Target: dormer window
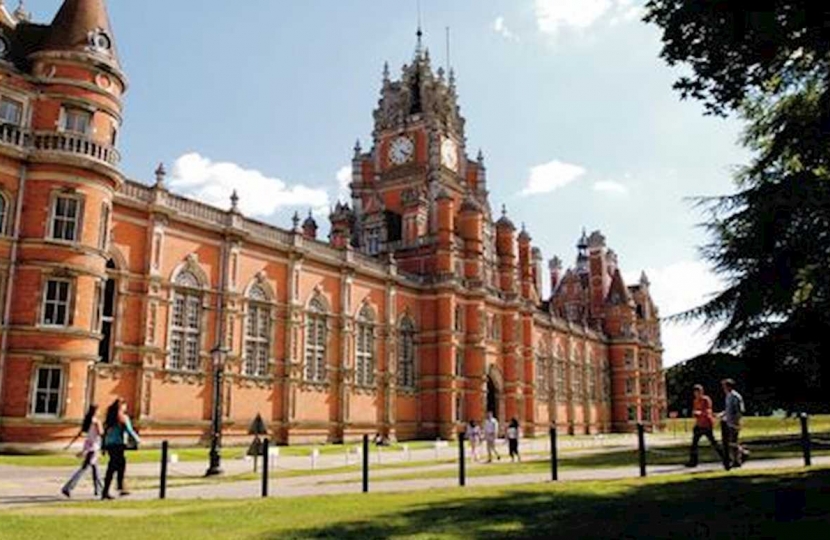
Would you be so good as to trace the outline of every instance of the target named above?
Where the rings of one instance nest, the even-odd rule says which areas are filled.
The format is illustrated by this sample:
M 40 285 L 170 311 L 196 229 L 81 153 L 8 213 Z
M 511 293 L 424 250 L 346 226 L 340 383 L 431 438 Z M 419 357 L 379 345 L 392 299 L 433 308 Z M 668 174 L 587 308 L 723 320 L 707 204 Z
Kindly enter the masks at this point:
M 0 123 L 5 124 L 9 124 L 18 126 L 22 123 L 23 108 L 23 104 L 16 100 L 2 96 L 0 99 Z
M 73 108 L 65 108 L 63 111 L 63 130 L 66 132 L 88 135 L 92 120 L 92 115 L 89 111 Z
M 112 39 L 104 30 L 98 29 L 89 33 L 89 44 L 92 49 L 101 52 L 109 52 L 112 48 Z
M 375 255 L 379 253 L 381 248 L 381 230 L 378 226 L 367 230 L 366 237 L 366 244 L 367 252 L 371 255 Z

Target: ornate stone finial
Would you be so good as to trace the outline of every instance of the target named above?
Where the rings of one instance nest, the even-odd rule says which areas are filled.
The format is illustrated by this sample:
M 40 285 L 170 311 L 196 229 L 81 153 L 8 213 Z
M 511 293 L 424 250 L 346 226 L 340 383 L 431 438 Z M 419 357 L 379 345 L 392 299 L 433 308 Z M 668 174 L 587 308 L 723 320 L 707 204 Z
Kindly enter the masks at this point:
M 230 197 L 231 205 L 231 212 L 237 212 L 240 210 L 238 209 L 239 197 L 237 191 L 234 189 Z
M 577 247 L 581 249 L 586 249 L 588 246 L 588 237 L 586 228 L 583 227 L 582 234 L 579 240 L 578 239 Z
M 645 271 L 643 271 L 640 278 L 640 283 L 644 288 L 648 288 L 650 286 L 650 282 L 647 276 Z
M 293 230 L 294 231 L 299 231 L 300 218 L 299 213 L 295 211 L 295 212 L 292 218 Z
M 388 62 L 384 62 L 383 73 L 383 82 L 387 84 L 390 80 L 390 73 L 389 66 Z
M 502 210 L 501 208 L 502 217 L 505 218 L 507 217 L 507 211 L 506 204 L 502 204 Z
M 445 71 L 443 67 L 439 67 L 437 71 L 437 74 L 439 81 L 443 82 L 445 78 Z
M 167 173 L 163 163 L 164 162 L 160 162 L 156 170 L 155 169 L 156 185 L 158 187 L 163 187 L 165 178 Z
M 561 271 L 563 267 L 563 264 L 561 260 L 558 256 L 554 256 L 549 262 L 549 267 L 552 271 L 553 270 Z
M 31 14 L 27 12 L 25 8 L 24 1 L 20 0 L 18 6 L 12 15 L 20 22 L 27 22 L 31 21 Z
M 360 156 L 362 152 L 362 149 L 361 144 L 359 139 L 357 139 L 355 145 L 354 150 L 354 154 L 356 158 Z
M 450 90 L 454 93 L 455 92 L 456 82 L 455 72 L 453 68 L 450 68 L 449 72 L 448 81 Z
M 483 165 L 484 161 L 484 155 L 482 149 L 479 149 L 478 152 L 477 157 L 477 161 L 479 165 Z

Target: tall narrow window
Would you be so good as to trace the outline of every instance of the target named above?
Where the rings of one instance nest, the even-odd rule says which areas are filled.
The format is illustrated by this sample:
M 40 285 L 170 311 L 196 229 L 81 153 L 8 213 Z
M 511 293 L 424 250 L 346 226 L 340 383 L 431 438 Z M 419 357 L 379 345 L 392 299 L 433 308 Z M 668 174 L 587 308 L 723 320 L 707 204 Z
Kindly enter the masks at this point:
M 99 248 L 102 250 L 107 250 L 109 246 L 110 224 L 110 214 L 111 212 L 109 204 L 103 202 L 101 209 L 99 239 Z
M 366 237 L 366 244 L 367 252 L 371 255 L 375 255 L 379 253 L 381 248 L 381 229 L 378 227 L 374 227 L 367 230 Z
M 415 329 L 414 325 L 410 319 L 406 318 L 401 322 L 399 340 L 399 355 L 397 375 L 399 386 L 410 389 L 415 387 L 415 347 L 414 343 L 415 335 Z
M 464 359 L 464 354 L 465 354 L 463 349 L 456 349 L 455 372 L 454 372 L 456 377 L 463 377 L 465 372 Z
M 463 319 L 463 309 L 461 305 L 456 305 L 454 313 L 454 328 L 456 332 L 462 332 L 464 328 Z
M 43 299 L 42 323 L 47 326 L 69 326 L 70 322 L 70 311 L 72 288 L 72 281 L 68 279 L 50 279 L 46 281 Z
M 587 398 L 591 400 L 597 400 L 596 383 L 596 372 L 592 365 L 588 365 L 586 372 L 586 386 Z
M 23 104 L 16 100 L 4 97 L 0 101 L 0 123 L 5 124 L 10 124 L 16 126 L 21 126 L 23 115 Z
M 326 378 L 326 344 L 327 340 L 326 311 L 323 302 L 316 298 L 311 301 L 307 315 L 305 343 L 305 379 L 314 382 L 324 382 Z
M 173 301 L 171 323 L 171 334 L 169 370 L 197 372 L 200 364 L 201 340 L 202 299 L 200 291 L 200 283 L 196 276 L 189 272 L 181 272 L 176 280 Z
M 7 221 L 9 205 L 6 196 L 0 192 L 0 235 L 6 235 L 8 230 L 6 221 Z
M 463 394 L 457 393 L 455 397 L 455 422 L 462 422 L 464 417 L 463 404 L 464 400 L 463 399 Z
M 79 134 L 85 135 L 89 133 L 92 120 L 92 115 L 90 112 L 79 109 L 71 108 L 64 108 L 64 118 L 63 127 L 64 131 Z
M 79 236 L 81 209 L 81 200 L 78 196 L 72 195 L 59 195 L 54 198 L 52 213 L 51 231 L 51 239 L 67 241 L 77 241 Z
M 364 306 L 359 315 L 357 327 L 357 337 L 355 379 L 356 384 L 360 386 L 370 386 L 374 384 L 375 359 L 375 346 L 373 322 L 374 318 L 372 313 L 368 306 Z
M 60 398 L 62 383 L 62 369 L 59 367 L 41 367 L 36 370 L 35 377 L 34 395 L 32 402 L 32 413 L 37 416 L 59 416 L 60 412 Z
M 543 398 L 548 395 L 548 373 L 545 360 L 542 356 L 537 356 L 536 363 L 537 394 L 538 397 Z
M 560 360 L 556 362 L 556 390 L 557 396 L 560 401 L 564 401 L 566 398 L 566 365 L 564 361 Z
M 100 303 L 100 331 L 102 338 L 99 344 L 99 362 L 109 363 L 112 358 L 112 345 L 116 304 L 116 280 L 110 275 L 103 285 L 103 291 L 102 300 Z M 115 264 L 111 258 L 107 263 L 107 269 L 110 273 L 115 270 Z
M 271 327 L 270 306 L 266 303 L 269 297 L 260 286 L 255 286 L 250 290 L 247 319 L 245 342 L 245 356 L 244 371 L 246 375 L 260 377 L 268 376 L 271 345 Z

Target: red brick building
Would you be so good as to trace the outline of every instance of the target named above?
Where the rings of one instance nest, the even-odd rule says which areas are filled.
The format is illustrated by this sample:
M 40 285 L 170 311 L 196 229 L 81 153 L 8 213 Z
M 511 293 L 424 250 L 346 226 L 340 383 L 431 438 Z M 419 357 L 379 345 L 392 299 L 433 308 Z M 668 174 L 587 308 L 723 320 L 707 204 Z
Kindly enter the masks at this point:
M 120 171 L 117 145 L 126 83 L 103 0 L 66 0 L 51 24 L 41 26 L 0 6 L 0 303 L 3 307 L 0 346 L 0 443 L 42 443 L 72 437 L 88 404 L 125 397 L 144 436 L 204 439 L 214 411 L 214 370 L 221 369 L 220 404 L 225 435 L 243 434 L 257 412 L 263 416 L 274 438 L 283 443 L 310 440 L 339 441 L 376 430 L 400 439 L 452 437 L 463 421 L 494 411 L 502 420 L 518 417 L 526 434 L 544 433 L 553 422 L 564 434 L 632 430 L 637 421 L 658 426 L 665 412 L 659 321 L 645 276 L 633 287 L 624 285 L 615 255 L 598 231 L 579 239 L 575 266 L 565 272 L 558 258 L 550 262 L 553 297 L 542 298 L 543 261 L 527 230 L 519 232 L 505 213 L 491 213 L 483 155 L 469 159 L 453 74 L 433 69 L 421 47 L 397 80 L 385 69 L 370 150 L 354 148 L 352 200 L 333 209 L 329 239 L 320 240 L 312 217 L 286 230 L 244 217 L 232 198 L 229 209 L 215 208 L 169 192 L 161 166 L 152 185 L 126 179 Z

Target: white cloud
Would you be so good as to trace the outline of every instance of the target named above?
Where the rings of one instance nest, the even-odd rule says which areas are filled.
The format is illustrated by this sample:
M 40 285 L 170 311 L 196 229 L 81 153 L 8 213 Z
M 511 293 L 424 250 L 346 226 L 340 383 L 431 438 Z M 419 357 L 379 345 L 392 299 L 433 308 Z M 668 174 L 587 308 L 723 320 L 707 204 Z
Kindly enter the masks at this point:
M 566 28 L 577 30 L 584 30 L 590 27 L 606 16 L 611 16 L 609 24 L 614 25 L 635 20 L 642 14 L 641 0 L 535 0 L 535 10 L 538 26 L 540 31 L 547 34 L 556 35 Z
M 593 184 L 593 190 L 602 193 L 624 195 L 628 194 L 628 187 L 621 183 L 613 181 L 598 181 Z
M 175 161 L 169 184 L 173 190 L 201 201 L 222 208 L 229 208 L 231 193 L 236 190 L 240 199 L 239 203 L 240 209 L 245 215 L 261 217 L 270 216 L 280 209 L 287 207 L 304 207 L 325 208 L 329 203 L 329 196 L 325 189 L 313 188 L 298 184 L 290 185 L 278 178 L 267 176 L 256 170 L 243 168 L 235 163 L 227 162 L 215 162 L 195 152 L 182 155 Z
M 536 166 L 531 168 L 528 180 L 527 185 L 520 193 L 523 197 L 534 194 L 548 193 L 565 186 L 577 180 L 587 172 L 583 167 L 554 160 L 548 163 Z
M 500 35 L 506 39 L 510 41 L 519 41 L 519 37 L 514 33 L 506 26 L 505 21 L 503 16 L 498 16 L 495 20 L 493 24 L 493 30 Z
M 651 284 L 650 289 L 652 297 L 660 312 L 661 317 L 668 317 L 688 310 L 702 304 L 723 287 L 722 281 L 710 271 L 705 263 L 698 261 L 682 261 L 659 268 L 645 269 Z M 707 351 L 718 329 L 704 330 L 700 322 L 681 323 L 671 322 L 664 322 L 661 329 L 664 348 L 664 366 L 668 367 Z M 626 282 L 630 284 L 639 282 L 640 272 L 632 272 L 625 275 Z
M 348 202 L 351 198 L 350 185 L 352 181 L 352 166 L 348 165 L 345 165 L 338 170 L 336 176 L 338 187 L 337 199 L 342 202 Z

